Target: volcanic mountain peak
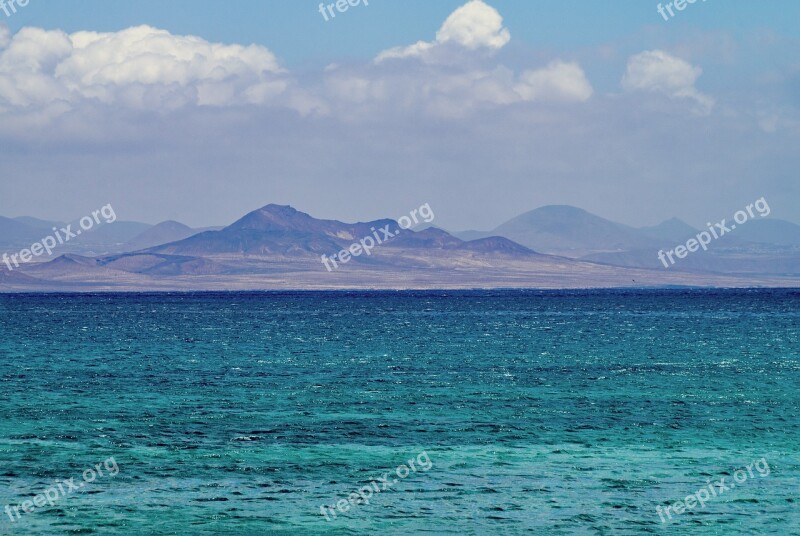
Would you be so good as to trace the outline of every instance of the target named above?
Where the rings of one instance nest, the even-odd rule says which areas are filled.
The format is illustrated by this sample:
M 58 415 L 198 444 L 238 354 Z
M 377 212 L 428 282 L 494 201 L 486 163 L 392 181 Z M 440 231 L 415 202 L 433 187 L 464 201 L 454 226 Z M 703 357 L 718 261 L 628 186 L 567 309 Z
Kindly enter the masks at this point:
M 316 231 L 320 228 L 319 223 L 324 220 L 317 220 L 305 213 L 299 211 L 288 205 L 284 206 L 273 204 L 269 204 L 249 213 L 229 226 L 224 230 L 243 230 L 276 231 L 296 230 L 305 231 Z

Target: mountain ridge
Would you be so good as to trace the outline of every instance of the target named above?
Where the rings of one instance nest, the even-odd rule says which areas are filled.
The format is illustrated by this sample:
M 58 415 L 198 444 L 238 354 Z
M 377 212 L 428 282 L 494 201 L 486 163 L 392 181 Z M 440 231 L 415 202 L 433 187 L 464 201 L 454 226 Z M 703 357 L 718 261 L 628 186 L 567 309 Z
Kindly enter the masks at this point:
M 397 220 L 383 219 L 366 222 L 347 223 L 336 220 L 317 219 L 288 205 L 268 204 L 247 214 L 221 230 L 201 233 L 185 239 L 146 249 L 145 252 L 178 255 L 202 255 L 229 254 L 309 256 L 334 255 L 363 240 L 368 240 L 376 247 L 439 249 L 459 249 L 470 243 L 433 226 L 417 231 L 402 228 Z M 494 241 L 485 241 L 465 247 L 486 253 L 495 250 L 499 253 L 518 255 L 537 254 L 518 244 L 511 245 L 509 240 L 496 237 Z

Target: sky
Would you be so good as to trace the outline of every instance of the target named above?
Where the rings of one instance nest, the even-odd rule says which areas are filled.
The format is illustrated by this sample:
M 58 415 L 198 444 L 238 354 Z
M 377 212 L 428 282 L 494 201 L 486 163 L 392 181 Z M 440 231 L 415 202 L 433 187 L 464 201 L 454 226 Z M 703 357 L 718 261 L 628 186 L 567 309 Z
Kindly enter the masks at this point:
M 451 0 L 367 0 L 325 19 L 318 2 L 261 0 L 219 1 L 32 0 L 7 16 L 0 5 L 0 215 L 72 220 L 110 203 L 121 219 L 155 223 L 171 218 L 193 226 L 224 225 L 267 203 L 289 204 L 316 217 L 355 221 L 401 216 L 427 202 L 436 211 L 436 224 L 449 230 L 490 229 L 523 212 L 548 204 L 570 204 L 622 223 L 643 227 L 677 216 L 698 227 L 727 216 L 764 196 L 774 217 L 800 223 L 800 189 L 796 175 L 800 158 L 800 34 L 797 30 L 800 2 L 790 1 L 699 0 L 662 17 L 651 0 L 589 1 Z

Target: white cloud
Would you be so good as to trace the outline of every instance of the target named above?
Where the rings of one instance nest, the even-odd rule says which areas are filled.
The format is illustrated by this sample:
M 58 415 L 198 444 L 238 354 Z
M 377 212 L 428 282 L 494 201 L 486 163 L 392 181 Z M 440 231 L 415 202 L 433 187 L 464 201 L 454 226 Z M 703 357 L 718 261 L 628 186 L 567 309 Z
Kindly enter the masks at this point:
M 622 87 L 629 91 L 645 91 L 661 93 L 676 99 L 690 99 L 697 104 L 698 110 L 706 113 L 710 111 L 714 104 L 714 100 L 696 89 L 695 84 L 697 80 L 702 73 L 702 69 L 661 50 L 643 51 L 629 58 L 626 72 L 622 80 Z
M 440 43 L 453 42 L 470 49 L 485 47 L 496 49 L 503 48 L 510 40 L 510 33 L 503 25 L 503 18 L 496 9 L 479 0 L 472 0 L 454 11 L 446 20 L 437 33 L 436 41 Z
M 392 59 L 399 59 L 413 57 L 421 57 L 434 48 L 434 43 L 420 41 L 414 44 L 404 47 L 396 47 L 383 51 L 376 57 L 375 62 L 379 63 L 385 60 Z
M 302 85 L 282 67 L 274 54 L 264 46 L 212 43 L 199 37 L 175 35 L 146 25 L 105 33 L 86 31 L 71 33 L 26 27 L 13 36 L 5 34 L 6 48 L 0 48 L 0 113 L 9 121 L 10 113 L 23 122 L 26 115 L 34 124 L 73 111 L 115 109 L 147 111 L 173 111 L 188 107 L 221 107 L 254 106 L 288 108 L 303 114 L 336 112 L 337 116 L 347 120 L 412 112 L 441 117 L 464 117 L 476 111 L 530 102 L 582 102 L 592 97 L 593 89 L 580 65 L 556 60 L 543 68 L 515 71 L 493 61 L 488 55 L 508 44 L 510 37 L 499 11 L 480 0 L 471 0 L 451 13 L 441 25 L 434 42 L 420 42 L 381 53 L 374 63 L 344 66 L 331 65 Z M 389 58 L 415 58 L 422 61 L 382 62 Z
M 325 76 L 325 90 L 330 100 L 342 116 L 352 117 L 357 114 L 366 117 L 379 116 L 391 110 L 422 111 L 429 115 L 452 118 L 464 117 L 478 110 L 489 109 L 521 103 L 572 102 L 585 102 L 593 95 L 593 89 L 580 65 L 557 60 L 540 69 L 525 70 L 518 76 L 509 68 L 499 65 L 493 68 L 452 67 L 446 71 L 427 64 L 401 66 L 388 70 L 381 67 L 363 68 L 329 68 Z
M 10 41 L 10 32 L 8 28 L 4 23 L 0 23 L 0 49 L 7 47 Z
M 580 65 L 576 63 L 567 63 L 556 60 L 543 69 L 526 71 L 521 74 L 519 83 L 514 87 L 523 100 L 531 101 L 539 100 L 574 101 L 586 101 L 593 95 L 593 89 Z
M 523 71 L 518 78 L 515 72 L 499 64 L 491 65 L 489 55 L 505 46 L 512 39 L 499 11 L 480 0 L 471 0 L 450 14 L 439 29 L 433 42 L 420 41 L 412 45 L 385 50 L 378 55 L 371 66 L 348 68 L 329 66 L 325 74 L 326 89 L 334 102 L 346 104 L 340 109 L 342 113 L 358 111 L 371 116 L 389 107 L 405 111 L 418 110 L 434 116 L 453 118 L 463 117 L 475 111 L 526 102 L 561 101 L 585 101 L 591 97 L 593 90 L 579 64 L 554 61 L 543 68 Z M 411 59 L 416 61 L 395 62 L 391 59 Z
M 73 104 L 85 100 L 144 109 L 171 109 L 188 105 L 211 106 L 229 106 L 241 104 L 287 104 L 296 98 L 290 94 L 294 82 L 280 66 L 274 54 L 261 45 L 227 45 L 205 41 L 199 37 L 174 35 L 166 31 L 146 26 L 139 26 L 112 33 L 78 32 L 73 34 L 25 27 L 9 39 L 6 47 L 0 50 L 0 105 L 27 106 L 45 106 L 58 102 Z M 0 45 L 4 36 L 0 32 Z
M 455 10 L 445 21 L 437 33 L 435 42 L 420 41 L 414 44 L 403 47 L 397 47 L 381 52 L 374 61 L 378 63 L 388 59 L 395 59 L 415 57 L 430 60 L 430 53 L 434 51 L 437 46 L 452 44 L 471 50 L 483 49 L 492 50 L 500 49 L 510 41 L 510 33 L 503 25 L 503 18 L 496 9 L 488 5 L 481 0 L 470 0 L 469 2 Z

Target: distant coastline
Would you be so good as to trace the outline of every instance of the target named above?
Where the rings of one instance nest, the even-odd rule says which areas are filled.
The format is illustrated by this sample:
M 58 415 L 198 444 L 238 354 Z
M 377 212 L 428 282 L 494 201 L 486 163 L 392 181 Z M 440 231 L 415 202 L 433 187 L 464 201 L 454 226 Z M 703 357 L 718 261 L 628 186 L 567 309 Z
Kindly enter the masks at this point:
M 319 262 L 322 255 L 352 249 L 354 241 L 381 229 L 396 230 L 402 226 L 392 219 L 353 223 L 317 219 L 290 206 L 268 205 L 247 214 L 225 228 L 195 231 L 177 222 L 166 222 L 155 229 L 137 227 L 129 222 L 116 222 L 94 231 L 95 237 L 104 231 L 113 239 L 120 240 L 119 224 L 124 232 L 140 231 L 138 236 L 129 237 L 122 252 L 97 255 L 67 253 L 47 262 L 23 264 L 13 271 L 0 269 L 0 292 L 182 292 L 203 291 L 471 289 L 568 289 L 701 287 L 708 288 L 800 288 L 800 246 L 749 242 L 733 239 L 712 251 L 700 252 L 679 267 L 663 268 L 653 253 L 658 245 L 686 232 L 686 226 L 671 221 L 661 227 L 639 231 L 599 218 L 574 207 L 544 207 L 521 216 L 489 233 L 460 237 L 434 227 L 389 234 L 390 238 L 368 255 L 355 256 L 332 272 Z M 620 262 L 611 262 L 599 252 L 623 245 L 631 251 L 612 254 L 621 257 Z M 783 222 L 774 233 L 769 227 L 762 230 L 794 240 Z

